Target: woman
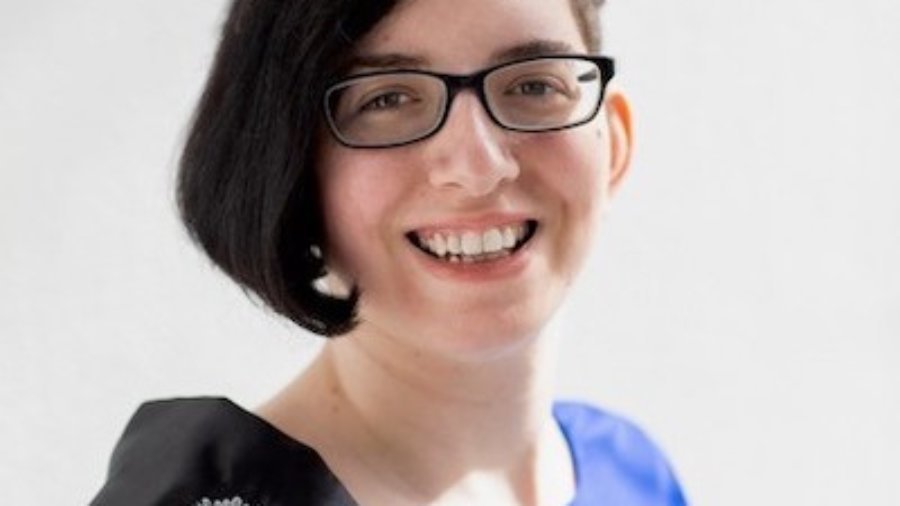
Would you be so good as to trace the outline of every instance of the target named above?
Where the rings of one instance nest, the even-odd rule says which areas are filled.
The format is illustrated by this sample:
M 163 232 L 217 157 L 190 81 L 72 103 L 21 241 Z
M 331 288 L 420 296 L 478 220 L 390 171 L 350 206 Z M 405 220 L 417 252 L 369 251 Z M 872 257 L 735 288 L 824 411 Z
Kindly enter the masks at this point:
M 185 224 L 210 257 L 236 281 L 304 328 L 332 337 L 310 367 L 253 414 L 222 399 L 185 399 L 146 403 L 131 421 L 113 456 L 109 480 L 93 504 L 287 504 L 679 505 L 685 502 L 665 459 L 640 431 L 622 419 L 584 405 L 552 402 L 555 336 L 545 328 L 583 262 L 595 225 L 628 169 L 631 142 L 630 107 L 621 92 L 606 89 L 613 72 L 612 60 L 598 56 L 597 0 L 408 0 L 402 1 L 236 0 L 231 8 L 216 61 L 182 158 L 179 194 Z

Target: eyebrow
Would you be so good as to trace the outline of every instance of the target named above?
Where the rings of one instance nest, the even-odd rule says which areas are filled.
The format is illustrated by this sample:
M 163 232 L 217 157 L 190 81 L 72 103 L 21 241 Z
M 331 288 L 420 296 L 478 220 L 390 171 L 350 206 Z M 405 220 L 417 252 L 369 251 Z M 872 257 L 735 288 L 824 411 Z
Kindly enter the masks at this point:
M 493 53 L 490 60 L 495 63 L 500 63 L 506 61 L 529 58 L 548 55 L 566 54 L 575 53 L 575 49 L 570 44 L 560 41 L 552 40 L 536 39 L 523 44 L 519 44 L 499 50 Z
M 399 53 L 388 53 L 384 54 L 367 54 L 355 55 L 350 59 L 349 68 L 356 68 L 360 67 L 377 69 L 392 68 L 411 68 L 416 69 L 426 66 L 427 62 L 425 58 L 419 56 Z
M 524 43 L 518 44 L 495 51 L 490 58 L 490 63 L 495 64 L 515 60 L 541 56 L 574 53 L 575 49 L 569 44 L 561 41 L 536 39 Z M 370 54 L 358 54 L 353 56 L 350 61 L 349 68 L 364 68 L 379 69 L 402 68 L 419 69 L 428 66 L 429 60 L 425 57 L 420 55 L 399 53 L 387 53 L 381 54 L 374 53 Z

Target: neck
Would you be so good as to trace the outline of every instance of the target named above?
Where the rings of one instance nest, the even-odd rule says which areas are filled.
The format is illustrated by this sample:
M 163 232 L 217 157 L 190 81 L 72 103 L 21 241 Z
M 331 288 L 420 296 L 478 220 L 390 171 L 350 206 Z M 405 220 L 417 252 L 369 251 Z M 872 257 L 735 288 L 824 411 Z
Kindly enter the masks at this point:
M 317 412 L 328 418 L 315 424 L 329 429 L 327 434 L 311 435 L 314 445 L 339 468 L 341 462 L 353 462 L 359 471 L 359 489 L 364 491 L 366 478 L 378 476 L 376 480 L 421 502 L 431 503 L 454 487 L 473 497 L 487 490 L 507 494 L 514 504 L 543 504 L 549 494 L 558 505 L 554 491 L 542 490 L 540 482 L 561 469 L 572 475 L 567 448 L 551 411 L 557 335 L 551 331 L 505 353 L 478 360 L 449 359 L 444 355 L 408 348 L 385 335 L 359 328 L 354 334 L 330 342 L 299 383 L 308 394 L 316 391 Z M 356 473 L 351 471 L 343 477 L 352 493 Z
M 527 448 L 534 441 L 546 422 L 552 400 L 553 359 L 549 340 L 537 339 L 521 349 L 487 361 L 470 361 L 452 360 L 405 348 L 392 342 L 375 343 L 383 337 L 371 334 L 332 343 L 326 347 L 323 359 L 331 363 L 334 377 L 350 405 L 371 430 L 393 443 L 408 445 L 416 454 L 447 455 L 448 451 L 467 465 L 494 466 L 501 460 Z M 422 452 L 423 444 L 441 452 Z

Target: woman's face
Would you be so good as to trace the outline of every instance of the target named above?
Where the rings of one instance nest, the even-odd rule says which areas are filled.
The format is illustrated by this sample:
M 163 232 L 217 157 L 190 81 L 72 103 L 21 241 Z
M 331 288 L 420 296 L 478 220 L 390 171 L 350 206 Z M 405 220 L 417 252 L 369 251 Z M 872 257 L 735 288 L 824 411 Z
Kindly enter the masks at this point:
M 591 124 L 552 133 L 522 133 L 507 131 L 493 123 L 471 90 L 457 95 L 443 129 L 430 138 L 406 146 L 383 149 L 355 149 L 342 146 L 326 135 L 319 156 L 330 268 L 362 289 L 359 331 L 375 333 L 420 348 L 472 358 L 511 349 L 535 337 L 550 318 L 582 264 L 596 221 L 606 204 L 615 174 L 627 164 L 626 144 L 615 140 L 623 135 L 622 123 L 608 119 L 614 108 L 605 108 Z M 497 57 L 549 46 L 567 46 L 572 53 L 587 52 L 568 0 L 410 0 L 402 3 L 357 46 L 360 56 L 400 56 L 421 61 L 421 68 L 446 73 L 468 74 L 497 63 Z M 427 243 L 439 235 L 445 244 L 459 238 L 461 242 L 514 234 L 528 222 L 537 224 L 535 234 L 516 252 L 498 259 L 468 263 L 440 259 L 422 250 L 411 237 Z M 623 115 L 628 113 L 624 100 L 619 97 Z

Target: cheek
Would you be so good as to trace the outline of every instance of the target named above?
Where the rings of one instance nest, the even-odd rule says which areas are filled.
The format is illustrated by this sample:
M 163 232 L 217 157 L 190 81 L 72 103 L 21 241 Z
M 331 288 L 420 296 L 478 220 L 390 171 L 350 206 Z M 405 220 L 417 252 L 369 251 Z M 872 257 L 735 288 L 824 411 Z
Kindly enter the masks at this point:
M 593 125 L 575 129 L 537 137 L 531 147 L 535 156 L 543 156 L 540 170 L 536 171 L 541 180 L 539 186 L 551 190 L 565 220 L 576 223 L 592 219 L 596 211 L 602 208 L 605 198 L 605 188 L 608 183 L 609 171 L 609 150 L 603 141 L 603 137 L 597 134 L 597 129 Z
M 609 175 L 608 150 L 595 128 L 582 128 L 548 135 L 533 144 L 533 154 L 542 164 L 534 172 L 539 179 L 531 186 L 542 192 L 538 196 L 547 206 L 547 231 L 552 253 L 548 258 L 551 269 L 566 278 L 571 278 L 579 271 L 585 257 L 591 246 L 605 203 L 605 188 Z
M 329 262 L 338 267 L 354 273 L 358 272 L 366 258 L 366 249 L 379 243 L 388 229 L 387 225 L 391 213 L 391 203 L 396 201 L 396 189 L 390 178 L 383 177 L 385 170 L 372 160 L 372 156 L 352 152 L 344 155 L 332 155 L 321 164 L 320 189 L 323 199 L 323 213 L 328 240 Z
M 573 145 L 568 173 L 565 179 L 573 202 L 571 219 L 581 240 L 581 250 L 588 250 L 608 203 L 608 189 L 610 174 L 610 156 L 609 147 L 602 136 L 597 135 L 597 130 L 592 128 L 579 135 Z

